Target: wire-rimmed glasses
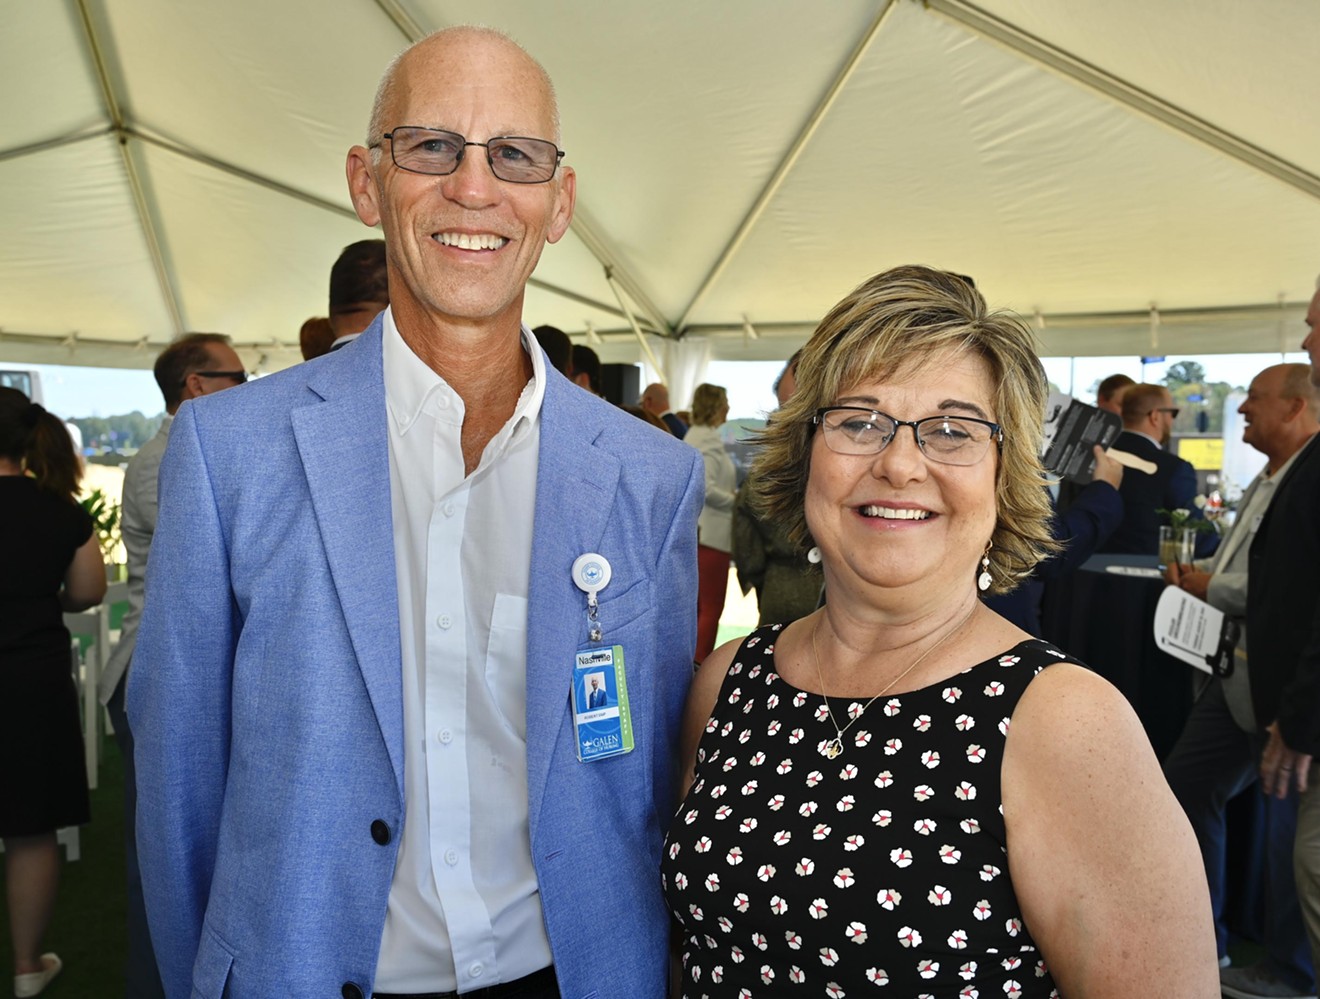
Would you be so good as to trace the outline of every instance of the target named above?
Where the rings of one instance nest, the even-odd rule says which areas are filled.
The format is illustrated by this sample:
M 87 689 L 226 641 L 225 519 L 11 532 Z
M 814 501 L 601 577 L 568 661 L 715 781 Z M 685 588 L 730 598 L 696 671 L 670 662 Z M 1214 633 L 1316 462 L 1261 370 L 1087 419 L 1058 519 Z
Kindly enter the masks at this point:
M 939 463 L 961 466 L 976 464 L 984 457 L 992 440 L 1002 448 L 1004 436 L 1000 424 L 972 417 L 937 415 L 914 421 L 900 420 L 886 413 L 862 407 L 838 406 L 818 409 L 812 419 L 813 424 L 821 427 L 827 447 L 838 454 L 864 456 L 879 454 L 892 442 L 899 428 L 905 426 L 912 428 L 917 445 L 925 456 Z
M 485 143 L 471 142 L 456 132 L 417 126 L 400 126 L 383 134 L 382 140 L 390 140 L 391 155 L 395 165 L 404 170 L 425 175 L 444 176 L 454 173 L 462 162 L 467 146 L 483 147 L 494 177 L 511 183 L 526 184 L 545 183 L 553 177 L 559 162 L 565 154 L 551 141 L 536 138 L 515 136 L 492 137 Z M 368 148 L 379 147 L 378 141 Z

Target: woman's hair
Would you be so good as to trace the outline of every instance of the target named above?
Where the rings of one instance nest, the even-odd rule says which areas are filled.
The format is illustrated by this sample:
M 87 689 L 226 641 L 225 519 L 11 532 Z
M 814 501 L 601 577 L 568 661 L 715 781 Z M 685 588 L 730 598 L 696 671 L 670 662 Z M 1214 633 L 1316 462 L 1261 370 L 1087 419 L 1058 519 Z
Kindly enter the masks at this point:
M 70 436 L 62 421 L 16 389 L 0 386 L 0 456 L 22 464 L 34 477 L 38 485 L 73 501 L 79 487 L 82 469 Z
M 834 404 L 843 392 L 862 383 L 915 373 L 935 359 L 946 359 L 949 353 L 971 353 L 984 359 L 990 371 L 994 416 L 1003 429 L 1004 440 L 996 475 L 996 521 L 990 554 L 993 594 L 1009 591 L 1057 546 L 1048 530 L 1051 513 L 1039 456 L 1048 387 L 1031 332 L 1017 317 L 1005 312 L 989 312 L 984 299 L 967 277 L 919 266 L 903 266 L 878 274 L 855 289 L 824 317 L 803 349 L 795 372 L 797 391 L 760 435 L 760 449 L 752 477 L 752 498 L 764 515 L 787 527 L 790 540 L 804 549 L 811 544 L 804 508 L 816 409 Z
M 693 424 L 711 426 L 717 425 L 716 418 L 723 407 L 727 405 L 727 393 L 725 387 L 708 383 L 701 383 L 694 391 L 691 411 Z

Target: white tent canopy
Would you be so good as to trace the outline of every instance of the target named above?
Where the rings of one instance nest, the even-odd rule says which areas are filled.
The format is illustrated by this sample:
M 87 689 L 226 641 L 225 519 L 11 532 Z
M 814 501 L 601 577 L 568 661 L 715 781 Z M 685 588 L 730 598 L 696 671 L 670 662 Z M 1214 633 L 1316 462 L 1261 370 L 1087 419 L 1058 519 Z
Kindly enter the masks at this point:
M 621 3 L 616 0 L 228 0 L 1 0 L 0 82 L 8 96 L 0 124 L 0 356 L 19 361 L 142 367 L 181 329 L 229 332 L 247 361 L 271 370 L 298 361 L 297 330 L 306 317 L 325 313 L 328 269 L 343 245 L 370 234 L 352 215 L 343 178 L 344 152 L 363 138 L 371 98 L 383 67 L 409 40 L 452 23 L 488 23 L 509 32 L 543 62 L 558 86 L 567 159 L 579 173 L 579 208 L 570 234 L 541 258 L 524 316 L 591 339 L 606 360 L 643 357 L 635 322 L 663 367 L 667 340 L 689 338 L 715 358 L 784 358 L 827 308 L 864 277 L 896 263 L 924 262 L 972 275 L 992 303 L 1035 318 L 1046 354 L 1101 355 L 1296 349 L 1320 260 L 1320 114 L 1313 64 L 1320 47 L 1320 5 L 1311 0 L 979 0 L 748 0 Z

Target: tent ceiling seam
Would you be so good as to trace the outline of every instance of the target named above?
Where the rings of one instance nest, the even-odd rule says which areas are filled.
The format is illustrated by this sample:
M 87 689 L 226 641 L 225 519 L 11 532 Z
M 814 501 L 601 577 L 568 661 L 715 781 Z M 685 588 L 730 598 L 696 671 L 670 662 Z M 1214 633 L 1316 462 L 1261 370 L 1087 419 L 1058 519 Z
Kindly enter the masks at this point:
M 863 56 L 870 47 L 895 5 L 896 0 L 884 0 L 880 10 L 781 159 L 684 311 L 676 326 L 680 336 L 685 335 L 692 315 L 723 273 L 765 211 L 855 71 Z
M 1320 177 L 1133 84 L 964 0 L 920 0 L 924 6 L 1031 61 L 1186 137 L 1191 138 L 1252 168 L 1275 178 L 1320 201 Z
M 91 131 L 81 131 L 6 149 L 0 149 L 0 162 L 67 146 L 106 136 L 116 132 L 114 126 L 106 125 Z
M 92 22 L 85 0 L 76 0 L 86 42 L 95 70 L 112 128 L 117 134 L 117 145 L 125 171 L 135 209 L 161 293 L 176 333 L 181 333 L 185 328 L 182 305 L 166 260 L 161 233 L 156 219 L 151 211 L 142 179 L 131 151 L 128 146 L 120 104 L 104 58 L 103 46 Z

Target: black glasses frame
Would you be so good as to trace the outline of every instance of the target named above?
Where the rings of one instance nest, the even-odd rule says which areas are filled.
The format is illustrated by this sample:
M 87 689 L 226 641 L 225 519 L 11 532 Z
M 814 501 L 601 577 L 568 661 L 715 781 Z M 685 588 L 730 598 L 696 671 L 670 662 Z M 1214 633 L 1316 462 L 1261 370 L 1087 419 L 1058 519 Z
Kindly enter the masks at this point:
M 1177 418 L 1180 412 L 1180 407 L 1158 407 L 1153 411 L 1168 413 L 1175 419 Z
M 959 464 L 945 461 L 940 457 L 927 451 L 920 430 L 922 424 L 938 421 L 954 420 L 979 424 L 989 428 L 992 434 L 987 442 L 994 441 L 1002 454 L 1004 435 L 1001 425 L 987 420 L 961 415 L 935 415 L 915 421 L 902 420 L 882 411 L 865 407 L 845 406 L 818 407 L 810 422 L 824 430 L 824 419 L 829 413 L 838 411 L 863 413 L 873 417 L 882 417 L 894 424 L 894 430 L 887 442 L 874 452 L 835 452 L 860 457 L 870 454 L 880 454 L 892 443 L 901 427 L 906 426 L 912 429 L 915 441 L 922 454 L 931 460 L 943 464 Z M 967 464 L 975 464 L 984 456 L 984 452 L 975 461 Z M 829 446 L 829 436 L 827 432 L 825 436 L 827 446 Z M 836 451 L 831 445 L 830 450 Z
M 456 172 L 463 161 L 466 148 L 472 146 L 486 149 L 486 159 L 493 175 L 501 181 L 517 184 L 534 184 L 547 183 L 552 180 L 566 152 L 549 140 L 528 136 L 493 136 L 483 143 L 469 141 L 462 134 L 448 130 L 420 126 L 402 125 L 382 134 L 382 140 L 390 139 L 391 161 L 401 170 L 425 176 L 449 176 Z M 452 169 L 442 172 L 420 170 L 400 163 L 395 155 L 394 132 L 404 129 L 446 136 L 451 136 L 460 141 L 460 147 Z M 502 141 L 516 140 L 541 143 L 555 150 L 554 164 L 546 178 L 532 180 L 515 179 L 502 176 L 490 152 L 490 144 Z M 368 148 L 378 148 L 381 142 L 369 144 Z
M 246 383 L 248 379 L 247 372 L 242 370 L 234 371 L 199 370 L 188 373 L 208 378 L 228 378 L 235 381 L 240 384 Z

